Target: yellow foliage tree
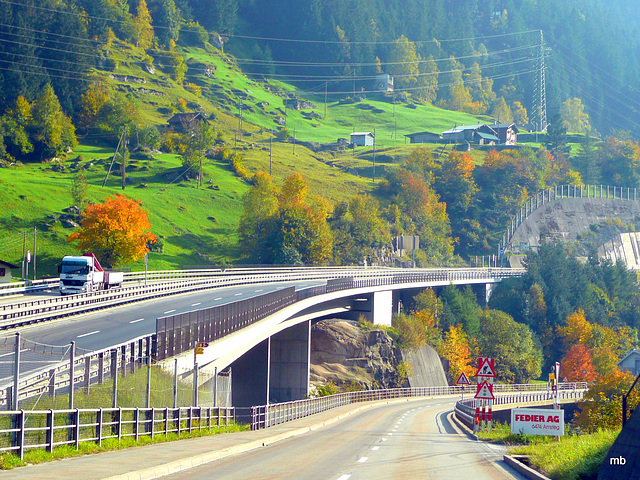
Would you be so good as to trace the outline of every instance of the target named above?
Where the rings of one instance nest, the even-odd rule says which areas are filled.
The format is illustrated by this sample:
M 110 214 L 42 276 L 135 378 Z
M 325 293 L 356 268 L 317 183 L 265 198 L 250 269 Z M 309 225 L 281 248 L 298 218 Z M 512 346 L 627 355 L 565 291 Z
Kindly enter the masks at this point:
M 448 373 L 451 379 L 455 379 L 461 373 L 465 373 L 468 377 L 475 374 L 475 369 L 472 363 L 472 349 L 468 338 L 461 327 L 451 325 L 446 333 L 443 341 L 439 349 L 440 355 L 447 359 L 449 363 Z
M 111 267 L 135 261 L 141 258 L 149 251 L 146 245 L 157 242 L 157 237 L 148 231 L 151 227 L 147 214 L 141 207 L 139 202 L 128 197 L 116 194 L 108 198 L 104 203 L 89 205 L 84 211 L 80 229 L 74 232 L 66 240 L 70 242 L 77 242 L 80 250 L 93 252 L 105 266 Z

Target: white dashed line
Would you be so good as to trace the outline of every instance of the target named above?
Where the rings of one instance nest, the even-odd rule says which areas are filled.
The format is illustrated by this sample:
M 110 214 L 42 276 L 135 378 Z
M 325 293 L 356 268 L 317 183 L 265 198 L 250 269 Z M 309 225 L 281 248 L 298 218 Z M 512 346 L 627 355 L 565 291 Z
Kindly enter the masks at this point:
M 242 293 L 237 293 L 233 296 L 238 296 L 242 295 Z
M 263 292 L 265 290 L 262 289 L 258 289 L 260 290 L 255 290 L 255 293 Z
M 169 310 L 162 313 L 166 314 L 171 313 L 176 311 L 177 310 L 173 309 L 171 310 Z
M 197 303 L 191 304 L 192 308 L 194 306 L 197 306 L 201 304 L 201 302 L 199 302 Z
M 388 440 L 386 439 L 388 438 L 382 438 L 381 441 L 383 441 L 383 442 Z
M 358 461 L 358 463 L 365 463 L 368 459 L 368 457 L 361 457 Z
M 144 320 L 144 318 L 140 318 L 129 322 L 131 324 L 137 323 Z
M 348 475 L 346 474 L 341 476 L 336 480 L 348 480 L 351 476 L 352 475 Z
M 80 335 L 77 336 L 77 338 L 79 338 L 89 336 L 95 334 L 100 333 L 100 331 L 94 331 Z
M 370 450 L 375 451 L 379 450 L 380 447 L 379 446 L 375 446 Z
M 393 432 L 390 432 L 386 435 L 391 436 L 393 435 Z

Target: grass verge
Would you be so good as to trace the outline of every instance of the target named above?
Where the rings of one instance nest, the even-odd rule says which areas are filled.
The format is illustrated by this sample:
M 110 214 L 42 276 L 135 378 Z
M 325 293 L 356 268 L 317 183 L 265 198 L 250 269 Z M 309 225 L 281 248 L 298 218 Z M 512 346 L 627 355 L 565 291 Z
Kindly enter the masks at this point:
M 480 440 L 513 446 L 506 452 L 510 455 L 527 455 L 529 459 L 529 465 L 553 480 L 574 480 L 595 479 L 609 449 L 619 434 L 619 430 L 601 430 L 591 434 L 570 435 L 560 438 L 526 435 L 511 434 L 508 424 L 498 424 L 491 430 L 482 430 L 477 434 Z
M 105 439 L 100 446 L 93 442 L 81 442 L 78 449 L 67 445 L 56 447 L 51 453 L 41 449 L 26 451 L 23 460 L 13 453 L 5 453 L 0 456 L 0 469 L 9 470 L 17 467 L 74 457 L 146 445 L 164 443 L 179 440 L 208 436 L 223 433 L 230 433 L 248 430 L 251 426 L 245 425 L 232 424 L 225 427 L 213 427 L 209 429 L 195 430 L 191 432 L 184 432 L 179 435 L 174 433 L 166 434 L 157 434 L 152 438 L 148 436 L 140 437 L 137 441 L 133 438 L 113 439 Z

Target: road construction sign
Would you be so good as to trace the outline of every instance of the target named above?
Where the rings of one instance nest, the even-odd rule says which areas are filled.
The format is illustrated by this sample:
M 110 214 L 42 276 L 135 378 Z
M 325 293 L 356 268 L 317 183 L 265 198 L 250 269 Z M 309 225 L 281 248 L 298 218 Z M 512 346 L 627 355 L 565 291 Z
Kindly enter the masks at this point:
M 495 372 L 494 363 L 495 359 L 487 357 L 478 357 L 478 370 L 475 376 L 482 377 L 488 377 L 493 378 L 496 376 Z
M 493 385 L 489 383 L 486 380 L 478 384 L 477 388 L 477 392 L 474 398 L 477 399 L 494 400 L 495 398 L 493 394 Z
M 469 385 L 470 383 L 469 379 L 468 378 L 463 371 L 459 376 L 456 382 L 456 384 L 461 385 Z

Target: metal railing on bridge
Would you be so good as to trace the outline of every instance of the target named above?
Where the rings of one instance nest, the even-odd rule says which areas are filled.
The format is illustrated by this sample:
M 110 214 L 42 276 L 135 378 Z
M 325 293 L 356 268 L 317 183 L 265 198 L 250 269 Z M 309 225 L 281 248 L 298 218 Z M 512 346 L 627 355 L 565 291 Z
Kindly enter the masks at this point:
M 212 342 L 257 322 L 285 307 L 311 297 L 345 290 L 416 283 L 443 282 L 452 282 L 458 280 L 486 280 L 494 273 L 506 277 L 521 275 L 519 270 L 501 269 L 435 269 L 430 271 L 419 271 L 403 273 L 390 272 L 371 278 L 345 277 L 327 280 L 326 284 L 306 289 L 297 290 L 291 287 L 248 299 L 200 310 L 158 318 L 156 322 L 157 346 L 157 360 L 163 360 L 193 348 L 196 342 Z
M 443 386 L 439 387 L 421 387 L 373 390 L 344 393 L 322 397 L 260 406 L 251 407 L 251 426 L 252 430 L 262 429 L 308 416 L 341 406 L 357 403 L 382 400 L 416 397 L 449 396 L 460 395 L 461 389 L 457 386 Z M 540 398 L 547 398 L 546 384 L 519 384 L 513 385 L 495 384 L 492 390 L 496 393 L 519 392 L 504 397 L 500 396 L 495 398 L 504 399 L 504 403 L 513 403 L 524 398 L 532 398 L 536 395 Z M 570 395 L 581 393 L 586 387 L 586 383 L 563 383 L 560 390 Z

